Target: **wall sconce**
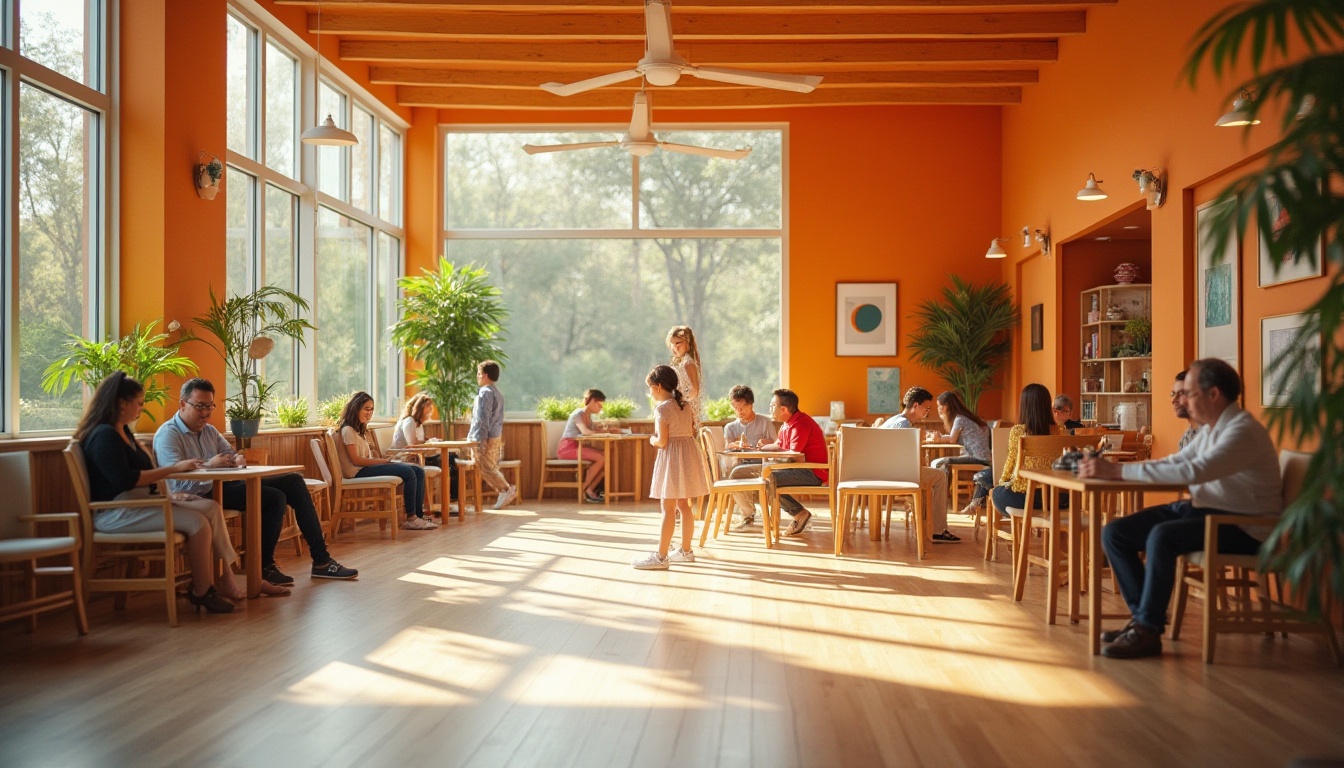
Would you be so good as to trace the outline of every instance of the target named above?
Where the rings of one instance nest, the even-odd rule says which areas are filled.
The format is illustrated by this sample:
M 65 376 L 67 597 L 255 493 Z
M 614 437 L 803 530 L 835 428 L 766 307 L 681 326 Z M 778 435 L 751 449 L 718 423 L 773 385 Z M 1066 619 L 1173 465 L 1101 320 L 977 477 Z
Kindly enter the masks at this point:
M 1079 190 L 1076 194 L 1076 199 L 1084 201 L 1093 201 L 1106 199 L 1108 197 L 1107 193 L 1098 186 L 1102 182 L 1095 179 L 1094 173 L 1089 173 L 1088 178 L 1083 189 Z
M 1032 248 L 1033 240 L 1040 244 L 1043 255 L 1049 256 L 1051 249 L 1051 238 L 1049 232 L 1038 228 L 1033 231 L 1029 226 L 1024 226 L 1021 231 L 1023 238 L 1023 248 Z
M 991 239 L 991 245 L 985 254 L 985 258 L 990 259 L 1003 259 L 1008 256 L 1001 246 L 1007 240 L 999 238 Z
M 218 157 L 203 151 L 197 157 L 202 161 L 194 166 L 193 173 L 194 182 L 198 196 L 206 200 L 214 200 L 219 190 L 219 185 L 224 173 L 224 166 Z
M 1159 169 L 1136 169 L 1131 176 L 1138 182 L 1139 190 L 1147 199 L 1147 209 L 1151 210 L 1161 207 L 1165 201 L 1165 194 L 1166 188 L 1165 181 Z
M 1219 127 L 1233 127 L 1259 124 L 1260 120 L 1252 116 L 1247 109 L 1251 103 L 1256 100 L 1256 95 L 1253 91 L 1242 90 L 1233 103 L 1232 110 L 1224 114 L 1214 124 Z

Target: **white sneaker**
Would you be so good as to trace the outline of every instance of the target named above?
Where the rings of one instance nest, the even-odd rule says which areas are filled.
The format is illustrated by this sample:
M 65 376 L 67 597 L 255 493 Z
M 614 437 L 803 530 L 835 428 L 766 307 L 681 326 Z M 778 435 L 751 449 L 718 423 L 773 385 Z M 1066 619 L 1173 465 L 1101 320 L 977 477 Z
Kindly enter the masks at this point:
M 670 563 L 692 563 L 696 560 L 694 552 L 690 550 L 672 549 L 665 560 Z
M 427 524 L 426 521 L 418 517 L 410 517 L 405 520 L 402 527 L 403 530 L 429 530 L 434 528 L 433 524 Z
M 439 527 L 439 522 L 435 521 L 432 517 L 427 514 L 422 520 L 425 525 L 430 528 L 435 528 Z
M 753 525 L 755 521 L 755 514 L 744 516 L 739 522 L 738 522 L 732 526 L 732 530 L 736 532 L 743 531 Z
M 667 570 L 669 567 L 669 559 L 661 556 L 656 553 L 652 553 L 636 559 L 632 562 L 632 566 L 636 569 L 643 570 Z
M 493 506 L 494 509 L 501 509 L 507 506 L 517 496 L 517 490 L 516 486 L 511 486 L 498 496 Z

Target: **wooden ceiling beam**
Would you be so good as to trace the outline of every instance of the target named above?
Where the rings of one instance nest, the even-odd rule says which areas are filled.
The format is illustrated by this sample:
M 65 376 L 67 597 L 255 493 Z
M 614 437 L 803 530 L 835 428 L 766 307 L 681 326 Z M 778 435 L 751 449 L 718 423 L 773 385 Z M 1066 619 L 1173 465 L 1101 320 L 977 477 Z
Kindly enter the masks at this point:
M 845 0 L 834 4 L 821 0 L 674 0 L 674 16 L 679 11 L 735 13 L 776 12 L 780 9 L 797 10 L 811 10 L 835 13 L 849 11 L 947 9 L 1024 10 L 1058 8 L 1081 8 L 1100 5 L 1113 5 L 1119 0 Z M 323 7 L 339 9 L 389 10 L 408 12 L 431 11 L 498 11 L 618 13 L 642 14 L 642 4 L 629 0 L 322 0 Z M 318 3 L 314 0 L 274 0 L 276 5 L 302 7 L 315 11 Z
M 1002 13 L 777 13 L 746 16 L 735 14 L 672 13 L 673 37 L 679 42 L 699 40 L 827 40 L 937 38 L 1053 37 L 1085 33 L 1085 11 L 1066 11 Z M 320 21 L 323 33 L 346 37 L 386 36 L 419 39 L 486 40 L 644 40 L 644 17 L 631 15 L 482 13 L 381 13 L 327 12 Z M 318 15 L 308 14 L 309 32 L 318 32 Z
M 651 92 L 650 97 L 655 109 L 719 109 L 869 105 L 965 104 L 992 105 L 1021 103 L 1021 88 L 1014 86 L 984 87 L 925 87 L 861 88 L 818 90 L 808 95 L 768 89 L 692 90 L 677 87 Z M 633 105 L 632 95 L 627 91 L 601 90 L 564 98 L 538 90 L 518 90 L 412 86 L 401 86 L 396 89 L 398 104 L 409 107 L 499 109 L 576 110 L 620 109 Z
M 605 74 L 597 70 L 585 71 L 501 70 L 491 69 L 469 70 L 390 66 L 374 66 L 369 69 L 371 82 L 380 84 L 403 85 L 429 85 L 486 88 L 536 88 L 543 82 L 572 82 Z M 837 87 L 879 87 L 893 85 L 945 85 L 954 86 L 1035 84 L 1040 80 L 1038 72 L 1030 69 L 1012 70 L 996 69 L 990 70 L 963 69 L 959 70 L 902 70 L 834 72 L 827 74 L 819 88 L 826 89 Z M 717 89 L 750 87 L 710 81 L 687 77 L 677 83 L 679 89 Z M 642 87 L 637 79 L 606 87 L 634 91 Z
M 792 43 L 728 43 L 706 42 L 680 46 L 679 53 L 696 65 L 764 67 L 784 63 L 807 66 L 819 73 L 832 69 L 898 63 L 910 64 L 963 63 L 1035 63 L 1056 61 L 1059 43 L 1052 41 L 930 41 Z M 510 65 L 514 68 L 543 65 L 552 68 L 605 67 L 632 68 L 644 52 L 639 43 L 508 44 L 475 42 L 417 41 L 398 42 L 349 40 L 340 43 L 340 58 L 351 61 L 436 64 L 487 63 Z

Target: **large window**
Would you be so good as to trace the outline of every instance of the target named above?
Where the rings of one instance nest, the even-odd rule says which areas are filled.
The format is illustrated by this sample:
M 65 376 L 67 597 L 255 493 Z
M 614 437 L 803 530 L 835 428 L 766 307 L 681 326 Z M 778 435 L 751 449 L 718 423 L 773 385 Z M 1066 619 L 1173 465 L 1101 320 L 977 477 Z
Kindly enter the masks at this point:
M 228 199 L 229 242 L 228 293 L 235 295 L 266 285 L 278 285 L 301 295 L 313 306 L 309 318 L 318 328 L 306 345 L 280 344 L 261 364 L 266 381 L 282 382 L 278 392 L 305 395 L 312 401 L 364 389 L 374 394 L 380 415 L 395 414 L 401 402 L 402 359 L 386 345 L 385 328 L 395 310 L 397 277 L 401 274 L 401 134 L 388 113 L 355 89 L 317 74 L 314 54 L 264 15 L 234 6 L 228 20 Z M 301 130 L 328 116 L 360 137 L 356 147 L 307 147 L 299 142 Z
M 699 341 L 708 398 L 724 397 L 733 384 L 745 383 L 765 393 L 779 385 L 783 203 L 782 130 L 659 131 L 663 141 L 719 147 L 753 146 L 753 154 L 737 162 L 660 151 L 640 159 L 614 148 L 525 155 L 523 145 L 610 140 L 608 133 L 445 132 L 445 253 L 454 264 L 472 262 L 486 266 L 509 311 L 505 387 L 512 411 L 526 411 L 543 395 L 578 395 L 589 386 L 633 398 L 648 416 L 644 377 L 652 365 L 666 361 L 665 334 L 673 324 L 692 325 Z
M 73 428 L 82 413 L 81 392 L 76 386 L 60 397 L 45 394 L 40 383 L 46 366 L 63 354 L 62 347 L 71 334 L 93 338 L 107 331 L 107 115 L 112 103 L 107 95 L 107 45 L 105 4 L 68 0 L 26 0 L 21 4 L 0 2 L 6 28 L 19 30 L 7 47 L 19 55 L 0 69 L 0 115 L 7 137 L 0 159 L 0 173 L 7 179 L 17 166 L 17 185 L 4 201 L 5 218 L 0 231 L 13 231 L 18 237 L 4 239 L 0 300 L 0 329 L 4 330 L 0 359 L 1 425 L 8 434 Z M 17 91 L 17 103 L 9 97 Z

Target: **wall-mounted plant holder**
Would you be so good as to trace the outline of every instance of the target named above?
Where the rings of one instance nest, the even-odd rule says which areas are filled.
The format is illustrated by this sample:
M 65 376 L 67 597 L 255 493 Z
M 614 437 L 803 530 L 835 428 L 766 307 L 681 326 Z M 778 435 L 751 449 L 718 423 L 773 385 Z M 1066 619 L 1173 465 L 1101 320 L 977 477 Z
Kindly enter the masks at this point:
M 194 180 L 198 196 L 207 200 L 213 200 L 218 193 L 220 182 L 224 173 L 224 166 L 218 157 L 206 152 L 200 152 L 199 157 L 202 161 L 194 166 Z

